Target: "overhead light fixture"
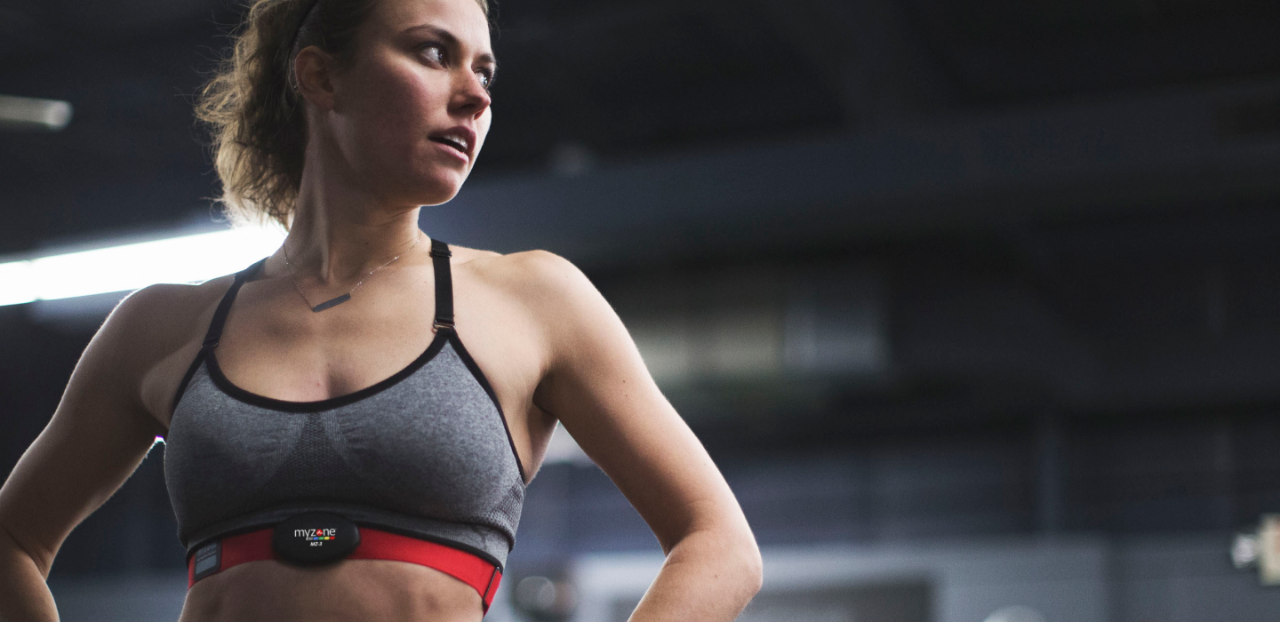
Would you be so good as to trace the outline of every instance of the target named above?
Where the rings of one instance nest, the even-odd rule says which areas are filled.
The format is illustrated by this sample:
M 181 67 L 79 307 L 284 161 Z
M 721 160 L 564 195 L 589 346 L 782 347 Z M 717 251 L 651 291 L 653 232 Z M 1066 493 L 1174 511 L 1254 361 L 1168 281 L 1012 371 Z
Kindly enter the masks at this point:
M 0 305 L 22 304 L 42 300 L 54 300 L 108 293 L 132 291 L 155 283 L 195 283 L 235 272 L 272 253 L 281 245 L 285 234 L 281 229 L 246 227 L 222 231 L 184 236 L 43 256 L 0 264 Z
M 0 129 L 61 131 L 68 125 L 72 117 L 72 107 L 70 102 L 0 95 Z

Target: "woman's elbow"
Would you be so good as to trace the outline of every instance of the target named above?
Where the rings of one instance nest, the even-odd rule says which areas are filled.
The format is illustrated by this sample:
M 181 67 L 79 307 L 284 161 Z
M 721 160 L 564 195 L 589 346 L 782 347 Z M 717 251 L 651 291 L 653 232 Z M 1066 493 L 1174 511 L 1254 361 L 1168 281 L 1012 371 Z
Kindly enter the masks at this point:
M 745 542 L 742 563 L 744 588 L 748 599 L 755 596 L 761 590 L 763 583 L 763 562 L 759 547 L 752 536 Z
M 760 551 L 753 535 L 745 526 L 734 525 L 700 531 L 683 540 L 670 553 L 690 561 L 697 558 L 699 564 L 713 576 L 721 592 L 744 606 L 761 590 L 763 581 L 763 564 Z
M 744 602 L 748 601 L 756 595 L 762 587 L 763 579 L 763 565 L 761 553 L 753 535 L 748 531 L 734 533 L 719 551 L 731 551 L 727 560 L 722 552 L 721 557 L 722 562 L 727 562 L 733 570 L 732 574 L 735 585 L 735 593 L 740 594 Z

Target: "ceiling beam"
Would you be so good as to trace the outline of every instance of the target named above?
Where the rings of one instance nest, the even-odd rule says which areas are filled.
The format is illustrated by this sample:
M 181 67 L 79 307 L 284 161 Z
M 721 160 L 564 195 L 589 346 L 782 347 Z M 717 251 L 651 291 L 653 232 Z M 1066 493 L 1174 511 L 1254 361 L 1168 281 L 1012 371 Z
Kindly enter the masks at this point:
M 1098 210 L 1172 209 L 1192 203 L 1280 195 L 1280 133 L 1244 137 L 1223 132 L 1222 113 L 1243 102 L 1280 98 L 1280 81 L 1235 88 L 1183 90 L 1121 100 L 982 114 L 841 136 L 821 137 L 622 163 L 605 163 L 576 177 L 551 177 L 538 173 L 493 178 L 468 186 L 452 204 L 422 210 L 424 230 L 455 242 L 503 250 L 544 247 L 584 262 L 626 263 L 651 261 L 656 249 L 689 256 L 713 252 L 716 245 L 741 249 L 765 243 L 776 249 L 835 244 L 893 229 L 1000 226 Z
M 884 0 L 750 0 L 750 5 L 770 20 L 792 45 L 829 79 L 841 96 L 847 125 L 850 129 L 880 126 L 905 117 L 915 117 L 942 110 L 954 99 L 950 83 L 903 12 L 901 4 Z

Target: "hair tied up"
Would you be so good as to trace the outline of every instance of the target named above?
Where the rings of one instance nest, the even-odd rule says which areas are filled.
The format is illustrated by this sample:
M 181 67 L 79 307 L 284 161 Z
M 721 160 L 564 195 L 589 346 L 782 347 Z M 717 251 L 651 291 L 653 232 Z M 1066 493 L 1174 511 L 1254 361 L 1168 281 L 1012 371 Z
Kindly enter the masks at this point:
M 222 182 L 221 204 L 234 224 L 276 222 L 288 229 L 293 219 L 302 176 L 307 136 L 306 118 L 302 98 L 297 95 L 297 79 L 293 71 L 293 60 L 301 49 L 315 45 L 331 56 L 338 71 L 354 64 L 357 33 L 380 0 L 253 0 L 235 35 L 233 46 L 200 92 L 196 108 L 197 119 L 208 126 L 215 168 Z M 488 0 L 476 0 L 484 11 L 489 16 Z

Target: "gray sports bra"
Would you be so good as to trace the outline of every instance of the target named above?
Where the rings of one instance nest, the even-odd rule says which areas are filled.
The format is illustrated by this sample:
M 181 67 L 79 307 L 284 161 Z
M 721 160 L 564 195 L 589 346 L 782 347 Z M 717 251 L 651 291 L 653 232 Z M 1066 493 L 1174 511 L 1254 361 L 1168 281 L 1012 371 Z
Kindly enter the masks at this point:
M 239 273 L 216 310 L 205 341 L 178 389 L 165 449 L 165 480 L 178 524 L 178 536 L 189 553 L 215 538 L 270 526 L 305 510 L 340 513 L 356 523 L 434 541 L 476 554 L 502 567 L 513 544 L 525 493 L 525 474 L 493 390 L 454 330 L 449 246 L 433 239 L 431 252 L 436 276 L 436 335 L 424 352 L 400 372 L 372 386 L 344 396 L 313 402 L 283 401 L 255 394 L 234 385 L 220 370 L 215 353 L 230 307 L 240 287 L 263 267 L 265 259 Z

